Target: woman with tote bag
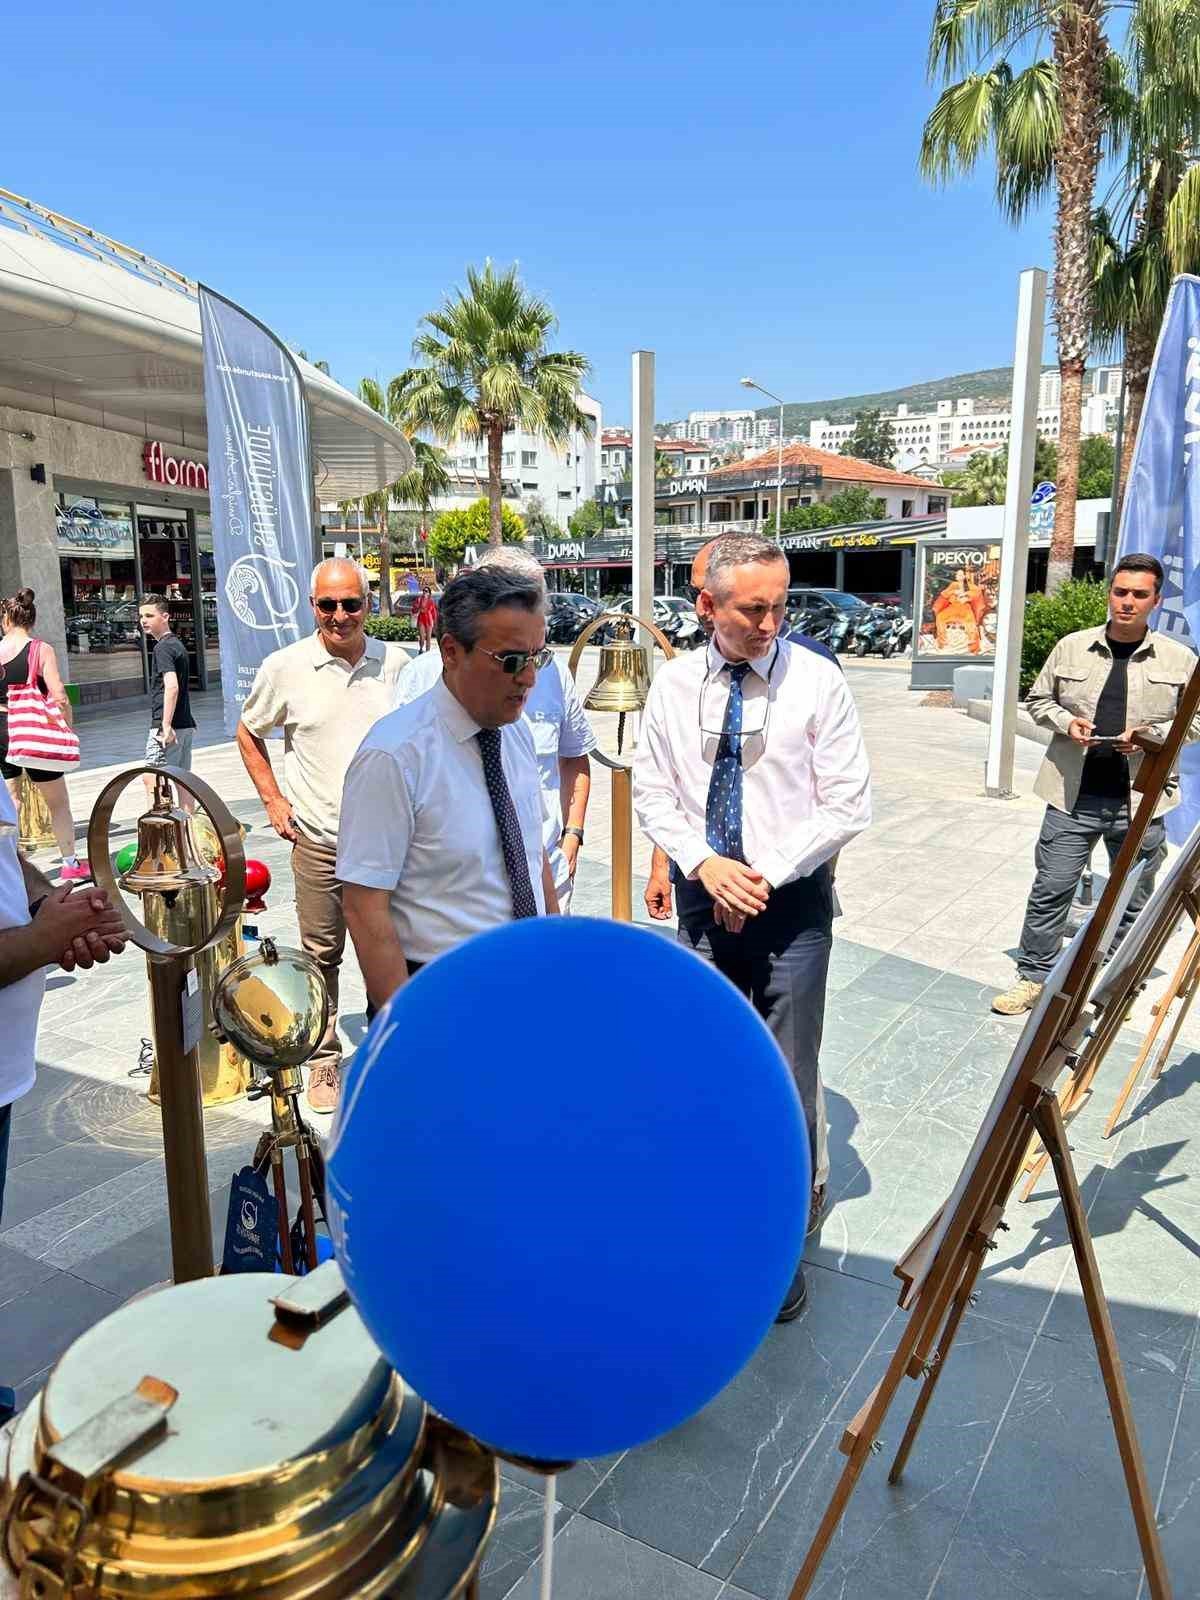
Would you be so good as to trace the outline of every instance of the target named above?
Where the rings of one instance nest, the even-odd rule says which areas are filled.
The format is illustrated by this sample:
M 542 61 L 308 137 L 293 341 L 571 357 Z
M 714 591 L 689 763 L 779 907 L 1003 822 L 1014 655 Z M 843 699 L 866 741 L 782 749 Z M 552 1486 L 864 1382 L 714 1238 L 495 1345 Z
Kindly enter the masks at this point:
M 1 602 L 0 679 L 0 732 L 3 740 L 0 768 L 15 806 L 19 807 L 21 772 L 40 787 L 49 809 L 55 838 L 62 856 L 60 882 L 90 879 L 89 863 L 76 857 L 75 828 L 64 773 L 79 768 L 79 742 L 71 726 L 71 709 L 54 651 L 30 632 L 36 623 L 35 593 L 27 587 Z

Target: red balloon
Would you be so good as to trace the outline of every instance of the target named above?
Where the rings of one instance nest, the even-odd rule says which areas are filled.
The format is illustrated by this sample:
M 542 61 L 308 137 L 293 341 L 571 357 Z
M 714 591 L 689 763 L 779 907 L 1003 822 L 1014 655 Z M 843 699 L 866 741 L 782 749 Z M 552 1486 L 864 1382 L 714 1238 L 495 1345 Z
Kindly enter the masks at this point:
M 271 885 L 271 874 L 266 864 L 258 860 L 248 858 L 245 863 L 246 909 L 256 911 L 264 909 L 263 896 Z

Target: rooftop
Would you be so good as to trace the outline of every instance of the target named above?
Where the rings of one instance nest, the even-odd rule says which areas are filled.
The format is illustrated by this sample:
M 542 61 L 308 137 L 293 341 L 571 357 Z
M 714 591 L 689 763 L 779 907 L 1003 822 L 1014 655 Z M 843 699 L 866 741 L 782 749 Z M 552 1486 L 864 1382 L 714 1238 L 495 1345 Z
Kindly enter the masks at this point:
M 821 450 L 801 442 L 784 446 L 782 453 L 783 464 L 819 469 L 824 479 L 896 487 L 929 488 L 925 480 L 855 458 Z M 780 458 L 779 449 L 773 448 L 762 453 L 714 470 L 709 477 L 719 478 L 724 474 L 739 475 L 759 469 L 765 472 L 775 468 Z

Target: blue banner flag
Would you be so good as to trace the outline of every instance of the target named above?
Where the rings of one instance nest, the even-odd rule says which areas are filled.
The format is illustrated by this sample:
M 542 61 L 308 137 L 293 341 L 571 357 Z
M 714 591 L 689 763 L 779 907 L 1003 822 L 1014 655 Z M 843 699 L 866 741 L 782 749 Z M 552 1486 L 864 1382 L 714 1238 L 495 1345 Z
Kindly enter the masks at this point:
M 263 658 L 312 630 L 307 591 L 315 556 L 312 508 L 313 481 L 307 407 L 302 378 L 293 356 L 270 331 L 228 300 L 201 285 L 199 289 L 223 702 L 226 731 L 232 735 Z
M 1196 648 L 1200 635 L 1200 276 L 1179 276 L 1172 285 L 1152 367 L 1124 501 L 1118 550 L 1122 555 L 1140 551 L 1158 557 L 1166 571 L 1162 599 L 1151 625 Z M 1200 819 L 1200 745 L 1186 746 L 1181 761 L 1182 801 L 1166 818 L 1171 842 L 1182 844 Z

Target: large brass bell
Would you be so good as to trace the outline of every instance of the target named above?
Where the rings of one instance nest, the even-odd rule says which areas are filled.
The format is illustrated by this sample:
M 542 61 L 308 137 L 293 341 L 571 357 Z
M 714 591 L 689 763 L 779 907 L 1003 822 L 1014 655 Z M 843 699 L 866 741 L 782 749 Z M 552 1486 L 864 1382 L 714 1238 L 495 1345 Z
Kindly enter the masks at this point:
M 628 618 L 622 618 L 616 624 L 614 641 L 601 647 L 598 677 L 582 703 L 589 710 L 623 714 L 642 710 L 646 703 L 650 686 L 648 649 L 635 643 L 633 624 Z
M 193 886 L 202 888 L 219 881 L 219 869 L 202 861 L 191 832 L 191 818 L 185 810 L 172 806 L 168 782 L 161 778 L 156 781 L 152 807 L 138 819 L 138 854 L 131 868 L 118 879 L 122 889 L 132 893 L 156 892 L 162 894 L 174 894 Z

